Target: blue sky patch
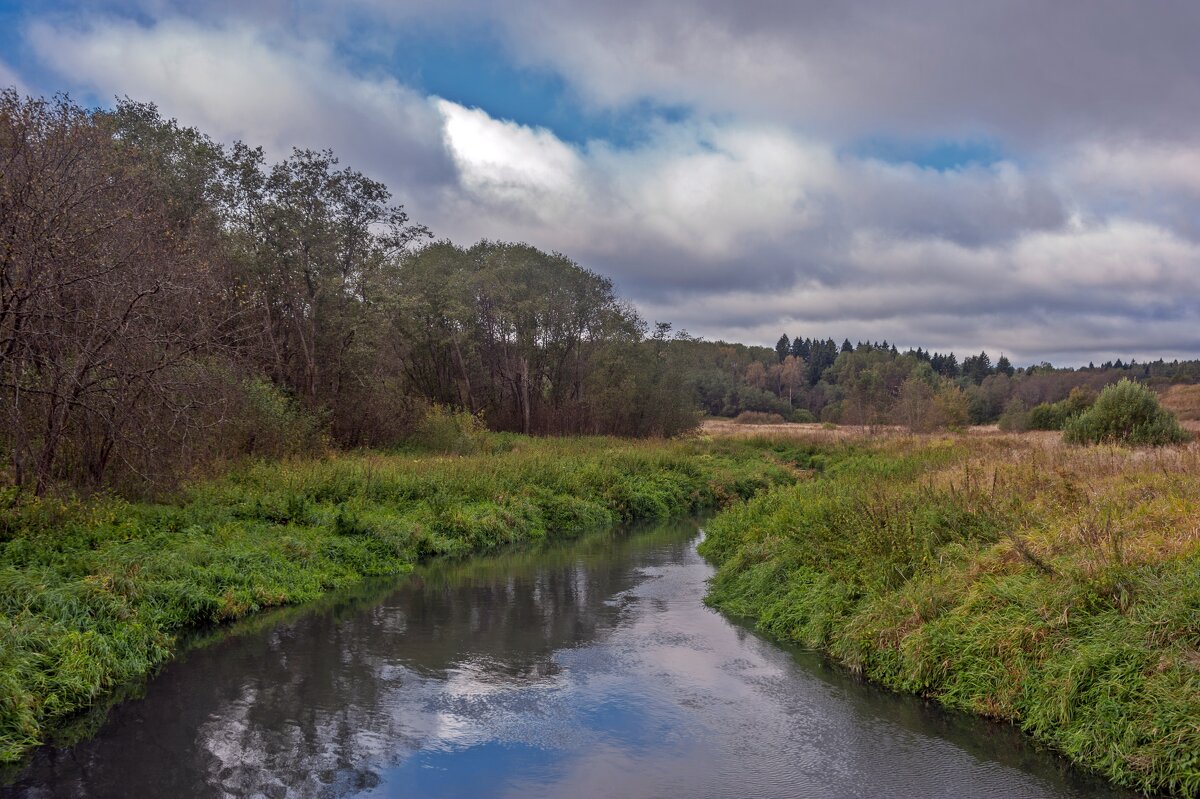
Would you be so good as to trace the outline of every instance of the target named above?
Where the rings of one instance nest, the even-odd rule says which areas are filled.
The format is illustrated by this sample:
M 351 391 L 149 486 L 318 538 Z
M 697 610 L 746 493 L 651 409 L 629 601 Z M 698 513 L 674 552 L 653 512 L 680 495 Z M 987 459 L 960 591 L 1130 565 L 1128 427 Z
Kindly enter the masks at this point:
M 358 52 L 350 41 L 338 47 L 338 55 L 357 72 L 384 70 L 401 83 L 425 94 L 438 96 L 464 106 L 481 108 L 494 118 L 509 120 L 526 126 L 548 128 L 564 141 L 580 145 L 590 140 L 602 140 L 618 147 L 630 147 L 645 141 L 652 126 L 659 122 L 674 123 L 689 118 L 691 109 L 644 100 L 616 109 L 599 109 L 592 107 L 576 94 L 561 76 L 549 69 L 519 66 L 496 35 L 484 26 L 451 30 L 409 27 L 391 37 L 391 53 Z
M 848 148 L 849 154 L 859 158 L 874 158 L 885 162 L 898 164 L 909 163 L 920 167 L 942 171 L 950 171 L 974 165 L 989 166 L 1008 158 L 997 140 L 987 137 L 964 139 L 940 139 L 928 140 L 906 139 L 879 136 L 863 140 Z

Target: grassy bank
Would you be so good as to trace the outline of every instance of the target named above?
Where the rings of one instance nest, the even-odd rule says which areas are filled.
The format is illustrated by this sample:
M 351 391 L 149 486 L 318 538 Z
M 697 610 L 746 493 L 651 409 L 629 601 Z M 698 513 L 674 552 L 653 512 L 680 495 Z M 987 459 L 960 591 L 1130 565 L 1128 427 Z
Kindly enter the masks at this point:
M 680 515 L 718 506 L 794 478 L 795 472 L 768 448 L 742 443 L 637 443 L 598 438 L 545 440 L 493 437 L 489 454 L 455 457 L 424 455 L 338 455 L 319 461 L 247 465 L 220 479 L 194 486 L 173 504 L 136 504 L 113 499 L 58 501 L 11 494 L 0 501 L 0 622 L 0 762 L 14 762 L 64 720 L 127 681 L 144 675 L 171 655 L 182 632 L 234 619 L 267 607 L 307 601 L 373 575 L 402 573 L 421 560 L 493 550 L 501 546 L 568 536 L 612 524 Z
M 818 443 L 809 448 L 810 479 L 765 494 L 716 516 L 701 551 L 719 566 L 709 599 L 716 607 L 751 619 L 771 635 L 823 650 L 845 665 L 896 690 L 922 694 L 955 708 L 1013 721 L 1040 741 L 1119 783 L 1142 790 L 1200 796 L 1200 448 L 1152 450 L 1064 447 L 1053 437 L 1029 435 Z

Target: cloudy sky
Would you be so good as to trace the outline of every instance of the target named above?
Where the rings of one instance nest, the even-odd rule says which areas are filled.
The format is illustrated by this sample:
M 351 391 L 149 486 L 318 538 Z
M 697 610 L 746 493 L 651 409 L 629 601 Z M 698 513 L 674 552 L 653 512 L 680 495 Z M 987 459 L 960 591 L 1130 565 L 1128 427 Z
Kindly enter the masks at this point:
M 611 276 L 649 319 L 668 321 L 704 337 L 772 344 L 780 334 L 880 339 L 944 350 L 1005 352 L 1017 362 L 1081 363 L 1115 357 L 1200 357 L 1200 5 L 1194 0 L 1015 0 L 965 3 L 960 0 L 763 0 L 758 3 L 547 0 L 214 0 L 117 0 L 0 2 L 0 82 L 36 94 L 64 90 L 87 103 L 108 104 L 116 94 L 156 102 L 165 113 L 225 141 L 246 140 L 281 158 L 294 146 L 331 147 L 349 164 L 385 181 L 418 221 L 463 244 L 482 238 L 529 241 Z

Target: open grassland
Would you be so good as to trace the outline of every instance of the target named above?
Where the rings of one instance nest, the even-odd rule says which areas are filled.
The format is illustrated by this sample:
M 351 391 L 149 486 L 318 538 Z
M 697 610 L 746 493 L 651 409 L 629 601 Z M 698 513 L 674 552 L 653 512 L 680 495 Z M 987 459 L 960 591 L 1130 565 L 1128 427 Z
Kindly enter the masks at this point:
M 796 477 L 785 448 L 738 442 L 632 442 L 601 438 L 544 440 L 491 436 L 487 454 L 455 457 L 414 454 L 338 454 L 324 459 L 242 466 L 219 480 L 193 486 L 174 504 L 136 504 L 114 499 L 66 501 L 12 493 L 0 497 L 0 729 L 0 763 L 16 761 L 70 715 L 93 704 L 120 685 L 144 675 L 171 656 L 184 631 L 241 617 L 263 608 L 311 600 L 328 591 L 353 585 L 370 575 L 401 573 L 423 559 L 488 551 L 505 545 L 567 537 L 612 524 L 681 515 L 719 506 Z
M 1192 422 L 1190 429 L 1197 430 L 1195 423 L 1200 422 L 1200 385 L 1174 385 L 1161 394 L 1160 401 L 1163 407 L 1171 411 L 1183 422 Z
M 824 651 L 841 663 L 895 690 L 924 694 L 949 706 L 1015 722 L 1038 740 L 1122 784 L 1147 792 L 1200 796 L 1200 445 L 1140 450 L 1064 446 L 1059 435 L 890 436 L 813 439 L 795 461 L 812 469 L 808 478 L 725 510 L 711 522 L 701 551 L 718 566 L 709 601 L 724 611 L 748 618 L 771 635 Z

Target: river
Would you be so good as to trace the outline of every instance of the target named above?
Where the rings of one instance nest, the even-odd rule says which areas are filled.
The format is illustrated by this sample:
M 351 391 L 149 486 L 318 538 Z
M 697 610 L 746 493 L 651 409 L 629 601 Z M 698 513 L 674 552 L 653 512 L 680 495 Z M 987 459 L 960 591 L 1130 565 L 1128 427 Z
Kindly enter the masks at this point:
M 809 654 L 774 645 L 702 605 L 710 568 L 695 552 L 700 528 L 692 521 L 635 531 L 599 534 L 565 545 L 424 567 L 397 583 L 376 585 L 311 606 L 267 615 L 205 637 L 124 701 L 79 723 L 91 734 L 73 745 L 44 746 L 2 797 L 483 797 L 1105 797 L 1128 796 L 1034 748 L 1015 730 L 874 688 Z

